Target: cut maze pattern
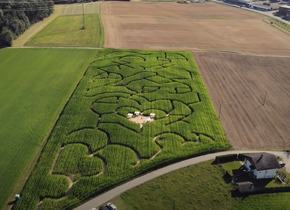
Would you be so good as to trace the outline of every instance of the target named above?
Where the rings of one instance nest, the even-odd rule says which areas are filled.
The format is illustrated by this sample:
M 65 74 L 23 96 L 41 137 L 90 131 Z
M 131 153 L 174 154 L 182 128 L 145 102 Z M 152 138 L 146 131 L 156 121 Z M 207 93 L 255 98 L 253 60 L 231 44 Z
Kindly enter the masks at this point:
M 17 204 L 16 208 L 61 209 L 69 209 L 91 196 L 101 192 L 131 178 L 168 162 L 208 152 L 226 149 L 228 144 L 220 123 L 216 115 L 197 68 L 190 54 L 183 52 L 108 50 L 102 50 L 96 60 L 92 63 L 63 111 L 58 123 L 55 127 L 34 171 L 27 183 L 23 193 L 27 193 L 33 201 L 28 203 L 22 200 Z M 133 113 L 138 110 L 142 115 L 156 114 L 155 120 L 142 126 L 126 119 L 127 113 Z M 36 186 L 33 182 L 40 175 L 41 171 L 48 172 L 46 176 L 39 180 L 40 185 L 48 185 L 54 182 L 55 187 L 43 192 L 39 190 L 31 192 Z

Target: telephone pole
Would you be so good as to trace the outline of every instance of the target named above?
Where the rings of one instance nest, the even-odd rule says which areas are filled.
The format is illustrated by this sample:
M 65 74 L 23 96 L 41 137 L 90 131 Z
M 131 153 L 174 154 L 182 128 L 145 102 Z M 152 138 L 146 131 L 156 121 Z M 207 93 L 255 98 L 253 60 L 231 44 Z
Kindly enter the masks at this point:
M 82 28 L 84 31 L 85 27 L 85 22 L 84 9 L 84 2 L 82 2 L 82 6 L 83 16 L 83 24 Z
M 267 91 L 266 91 L 263 103 L 262 105 L 265 105 L 267 93 Z

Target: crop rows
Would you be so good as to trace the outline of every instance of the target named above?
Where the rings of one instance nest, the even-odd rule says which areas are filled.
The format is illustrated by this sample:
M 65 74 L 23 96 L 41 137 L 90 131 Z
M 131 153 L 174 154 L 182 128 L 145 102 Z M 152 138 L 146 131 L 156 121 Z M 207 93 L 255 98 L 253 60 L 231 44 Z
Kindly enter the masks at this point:
M 19 209 L 70 209 L 93 196 L 149 170 L 171 162 L 209 152 L 227 149 L 229 145 L 211 102 L 197 67 L 190 53 L 182 52 L 157 51 L 117 50 L 106 49 L 101 51 L 98 57 L 90 66 L 62 113 L 44 149 L 34 170 L 28 180 L 23 190 L 21 199 L 14 208 Z M 126 119 L 127 113 L 133 113 L 139 110 L 143 115 L 156 114 L 155 120 L 142 126 Z

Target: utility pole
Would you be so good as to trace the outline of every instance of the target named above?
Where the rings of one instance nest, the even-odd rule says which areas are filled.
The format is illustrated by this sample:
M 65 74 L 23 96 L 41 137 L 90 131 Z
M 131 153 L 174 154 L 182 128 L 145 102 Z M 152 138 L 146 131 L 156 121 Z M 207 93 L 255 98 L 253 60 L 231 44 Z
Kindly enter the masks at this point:
M 84 31 L 85 27 L 85 22 L 84 9 L 84 2 L 82 2 L 83 18 L 83 24 L 82 28 Z
M 262 105 L 266 105 L 265 104 L 267 93 L 267 91 L 266 91 L 263 103 Z

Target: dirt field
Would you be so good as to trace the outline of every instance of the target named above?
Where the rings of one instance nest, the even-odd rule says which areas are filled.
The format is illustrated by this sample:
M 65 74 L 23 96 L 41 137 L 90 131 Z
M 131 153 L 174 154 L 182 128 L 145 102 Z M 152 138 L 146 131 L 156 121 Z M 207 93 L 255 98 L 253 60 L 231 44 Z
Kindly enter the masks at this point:
M 221 112 L 220 118 L 228 138 L 233 147 L 239 149 L 251 149 L 255 148 L 260 149 L 290 149 L 290 144 L 289 138 L 290 130 L 290 110 L 289 106 L 290 102 L 290 73 L 289 69 L 290 63 L 290 57 L 279 58 L 254 56 L 250 56 L 221 53 L 194 53 L 194 56 L 201 72 L 217 112 L 218 114 L 221 105 Z M 261 106 L 263 102 L 266 94 L 266 100 L 265 105 Z
M 102 5 L 102 18 L 106 34 L 105 43 L 105 47 L 122 48 L 185 50 L 190 50 L 199 51 L 210 50 L 235 51 L 247 53 L 272 55 L 290 55 L 290 37 L 282 32 L 261 21 L 263 16 L 250 12 L 235 8 L 213 3 L 186 4 L 186 5 L 174 3 L 152 3 L 118 2 L 104 2 Z

